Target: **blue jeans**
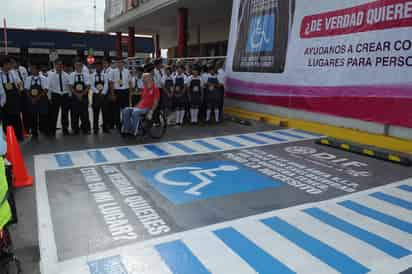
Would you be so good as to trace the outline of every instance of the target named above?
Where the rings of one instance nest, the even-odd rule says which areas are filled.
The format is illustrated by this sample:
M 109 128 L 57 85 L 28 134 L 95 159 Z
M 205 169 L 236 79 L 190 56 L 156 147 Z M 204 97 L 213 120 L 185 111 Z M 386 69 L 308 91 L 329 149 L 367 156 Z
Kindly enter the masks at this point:
M 131 134 L 136 136 L 138 133 L 140 121 L 143 115 L 149 112 L 149 109 L 143 109 L 131 107 L 126 107 L 122 112 L 122 133 L 124 133 Z

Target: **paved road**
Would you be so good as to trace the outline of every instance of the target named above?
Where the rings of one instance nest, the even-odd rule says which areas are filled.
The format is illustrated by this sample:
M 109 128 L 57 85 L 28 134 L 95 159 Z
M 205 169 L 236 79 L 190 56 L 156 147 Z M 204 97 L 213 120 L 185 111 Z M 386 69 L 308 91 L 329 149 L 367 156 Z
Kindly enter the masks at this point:
M 15 232 L 20 255 L 24 258 L 27 273 L 32 273 L 38 259 L 35 212 L 39 213 L 41 257 L 43 273 L 76 273 L 83 274 L 129 273 L 380 273 L 400 273 L 412 266 L 412 214 L 412 169 L 401 166 L 316 145 L 314 141 L 318 136 L 295 130 L 278 129 L 259 124 L 248 127 L 228 122 L 219 126 L 172 129 L 162 142 L 138 144 L 133 140 L 124 140 L 115 135 L 68 138 L 37 145 L 27 143 L 23 148 L 31 170 L 36 169 L 36 189 L 18 190 L 20 223 Z M 37 155 L 33 166 L 32 155 Z M 37 200 L 37 211 L 34 202 L 34 195 Z

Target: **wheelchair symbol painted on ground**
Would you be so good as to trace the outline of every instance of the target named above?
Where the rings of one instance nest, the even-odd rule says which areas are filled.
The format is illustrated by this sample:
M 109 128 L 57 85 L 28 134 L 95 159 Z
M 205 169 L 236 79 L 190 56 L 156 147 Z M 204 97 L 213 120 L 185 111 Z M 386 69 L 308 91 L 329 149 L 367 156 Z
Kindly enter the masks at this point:
M 247 47 L 247 51 L 252 52 L 272 51 L 274 42 L 273 40 L 274 26 L 275 23 L 273 15 L 266 15 L 264 16 L 258 16 L 253 18 L 250 27 L 249 31 L 249 35 Z
M 233 172 L 239 170 L 238 166 L 228 165 L 222 165 L 216 168 L 207 169 L 203 169 L 198 167 L 180 167 L 168 169 L 159 172 L 155 175 L 155 179 L 159 182 L 166 185 L 174 186 L 185 187 L 193 185 L 192 187 L 184 191 L 187 194 L 200 196 L 202 194 L 200 190 L 213 182 L 213 178 L 217 176 L 217 172 Z M 199 180 L 199 183 L 193 182 L 178 181 L 167 179 L 167 174 L 177 171 L 183 171 L 181 170 L 187 171 Z
M 261 174 L 238 163 L 230 161 L 209 161 L 211 162 L 190 163 L 158 169 L 141 171 L 140 173 L 152 187 L 174 204 L 183 204 L 196 201 L 247 192 L 255 191 L 267 188 L 277 187 L 282 184 L 268 177 Z

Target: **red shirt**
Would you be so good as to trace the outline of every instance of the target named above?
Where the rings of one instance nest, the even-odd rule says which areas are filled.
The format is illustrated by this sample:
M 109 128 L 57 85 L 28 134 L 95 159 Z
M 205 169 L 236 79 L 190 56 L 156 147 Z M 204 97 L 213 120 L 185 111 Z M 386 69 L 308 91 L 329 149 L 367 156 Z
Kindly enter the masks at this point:
M 141 109 L 151 109 L 156 101 L 159 100 L 160 96 L 160 92 L 158 88 L 154 85 L 153 84 L 152 88 L 148 88 L 144 87 L 144 89 L 143 89 L 140 102 L 137 105 L 137 107 Z

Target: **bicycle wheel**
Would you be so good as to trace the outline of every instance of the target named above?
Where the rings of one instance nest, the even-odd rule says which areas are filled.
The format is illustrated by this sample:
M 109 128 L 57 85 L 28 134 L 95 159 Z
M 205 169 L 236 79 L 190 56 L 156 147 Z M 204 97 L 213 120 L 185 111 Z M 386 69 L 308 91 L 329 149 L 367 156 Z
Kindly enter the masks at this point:
M 156 115 L 154 116 L 152 121 L 151 126 L 148 131 L 148 135 L 153 139 L 159 139 L 163 137 L 166 132 L 167 126 L 167 120 L 165 116 L 163 111 L 161 111 Z

